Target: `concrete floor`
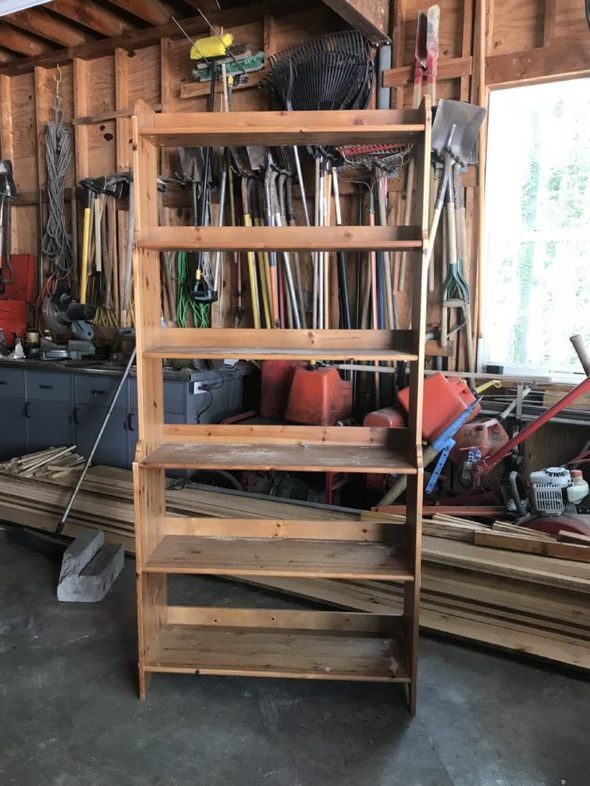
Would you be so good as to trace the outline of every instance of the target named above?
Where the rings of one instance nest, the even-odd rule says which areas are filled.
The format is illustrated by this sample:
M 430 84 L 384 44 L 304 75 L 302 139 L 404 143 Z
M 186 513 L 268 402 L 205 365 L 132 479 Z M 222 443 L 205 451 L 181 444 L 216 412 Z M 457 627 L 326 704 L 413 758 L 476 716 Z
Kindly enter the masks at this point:
M 146 704 L 137 700 L 134 566 L 131 560 L 109 597 L 98 605 L 60 604 L 55 600 L 57 566 L 44 557 L 9 546 L 0 534 L 0 786 L 451 786 L 587 786 L 590 782 L 590 685 L 581 675 L 427 636 L 422 639 L 419 708 L 414 720 L 407 715 L 400 686 L 155 675 Z M 265 593 L 215 579 L 175 579 L 174 593 L 182 603 L 198 589 L 203 602 L 230 605 L 244 603 L 271 607 L 285 604 Z

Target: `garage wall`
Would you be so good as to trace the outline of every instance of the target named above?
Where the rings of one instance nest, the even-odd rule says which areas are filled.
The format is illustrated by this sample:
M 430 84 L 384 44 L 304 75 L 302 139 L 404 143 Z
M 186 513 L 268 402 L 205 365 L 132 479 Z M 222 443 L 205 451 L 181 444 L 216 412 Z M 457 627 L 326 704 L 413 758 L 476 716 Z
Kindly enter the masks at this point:
M 19 196 L 13 219 L 14 252 L 38 254 L 39 230 L 45 210 L 44 127 L 52 117 L 56 79 L 58 75 L 65 121 L 75 123 L 75 164 L 67 181 L 70 188 L 81 178 L 129 168 L 130 113 L 137 97 L 166 112 L 204 110 L 208 86 L 191 82 L 186 40 L 179 35 L 142 48 L 120 49 L 96 59 L 75 58 L 57 68 L 31 65 L 29 70 L 12 76 L 10 65 L 0 69 L 0 145 L 2 157 L 14 161 Z M 441 0 L 441 23 L 438 96 L 485 103 L 489 87 L 564 75 L 573 76 L 590 72 L 590 38 L 581 0 Z M 262 47 L 268 55 L 324 30 L 342 29 L 342 20 L 318 2 L 308 11 L 288 15 L 245 17 L 228 29 L 239 42 L 247 43 L 254 52 Z M 394 44 L 394 67 L 384 75 L 384 83 L 392 88 L 392 103 L 397 106 L 410 106 L 414 41 L 417 12 L 426 6 L 416 0 L 400 0 L 392 4 L 391 27 Z M 479 217 L 482 199 L 483 168 L 473 167 L 465 176 L 471 252 L 468 274 L 475 300 L 475 319 L 477 324 L 478 265 L 481 237 Z M 265 96 L 254 86 L 234 93 L 233 109 L 264 109 Z M 187 220 L 186 197 L 172 194 L 166 197 L 168 223 L 179 223 Z M 429 323 L 440 321 L 440 283 L 442 264 L 439 255 L 435 290 L 430 295 Z M 392 214 L 403 215 L 403 179 L 390 182 Z M 402 325 L 407 317 L 406 293 L 398 293 L 398 304 Z M 166 172 L 174 167 L 174 158 L 167 158 L 162 165 Z M 126 225 L 124 206 L 120 206 L 122 228 Z M 455 350 L 461 368 L 462 347 Z

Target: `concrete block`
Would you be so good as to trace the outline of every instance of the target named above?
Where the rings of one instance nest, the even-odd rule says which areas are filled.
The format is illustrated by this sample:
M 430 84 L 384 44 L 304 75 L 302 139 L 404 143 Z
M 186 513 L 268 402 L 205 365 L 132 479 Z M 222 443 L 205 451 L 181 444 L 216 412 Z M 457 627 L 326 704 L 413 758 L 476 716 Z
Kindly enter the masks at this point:
M 79 536 L 68 548 L 64 554 L 57 591 L 57 598 L 61 601 L 86 602 L 98 602 L 105 597 L 124 566 L 124 551 L 122 546 L 114 544 L 104 544 L 104 533 L 100 531 L 88 531 Z

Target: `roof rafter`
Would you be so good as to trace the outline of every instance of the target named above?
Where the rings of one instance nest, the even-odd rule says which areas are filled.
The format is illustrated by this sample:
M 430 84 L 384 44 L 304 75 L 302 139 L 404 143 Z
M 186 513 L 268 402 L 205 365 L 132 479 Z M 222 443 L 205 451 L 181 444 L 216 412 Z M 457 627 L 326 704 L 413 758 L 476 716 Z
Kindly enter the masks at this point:
M 88 0 L 81 2 L 77 0 L 52 0 L 51 4 L 48 6 L 52 12 L 77 23 L 103 36 L 110 37 L 119 36 L 131 31 L 135 28 L 125 20 L 106 8 Z
M 23 9 L 17 13 L 7 15 L 1 19 L 10 25 L 36 34 L 61 46 L 77 46 L 86 43 L 89 39 L 88 35 L 60 20 L 48 13 L 42 8 L 36 9 Z
M 19 30 L 0 20 L 0 46 L 13 52 L 26 56 L 33 57 L 41 55 L 51 48 L 50 46 L 46 47 L 37 39 Z
M 174 14 L 173 8 L 161 0 L 150 0 L 147 2 L 144 0 L 109 0 L 111 4 L 115 5 L 123 10 L 152 25 L 156 25 L 163 24 L 169 21 Z

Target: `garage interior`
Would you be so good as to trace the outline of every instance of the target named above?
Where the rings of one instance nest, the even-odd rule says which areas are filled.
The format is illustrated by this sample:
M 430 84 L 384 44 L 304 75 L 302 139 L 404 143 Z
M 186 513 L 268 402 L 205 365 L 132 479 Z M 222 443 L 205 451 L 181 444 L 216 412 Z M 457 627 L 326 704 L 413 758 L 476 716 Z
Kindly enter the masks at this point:
M 590 7 L 582 0 L 468 0 L 424 6 L 409 0 L 287 0 L 281 4 L 232 0 L 8 0 L 0 5 L 0 638 L 2 717 L 0 785 L 235 784 L 466 786 L 581 786 L 588 781 L 590 630 L 590 265 L 590 151 Z

